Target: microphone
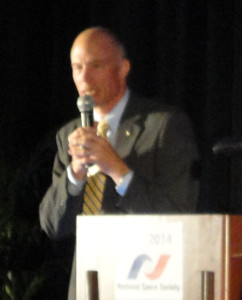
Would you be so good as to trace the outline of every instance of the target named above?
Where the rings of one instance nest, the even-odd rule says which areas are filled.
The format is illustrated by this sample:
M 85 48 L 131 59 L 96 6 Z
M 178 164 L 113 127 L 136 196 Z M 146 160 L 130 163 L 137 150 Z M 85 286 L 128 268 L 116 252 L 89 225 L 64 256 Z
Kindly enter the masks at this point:
M 94 100 L 92 96 L 88 95 L 86 95 L 78 97 L 77 102 L 77 106 L 80 112 L 81 122 L 81 127 L 91 127 L 94 125 L 93 110 L 94 104 Z

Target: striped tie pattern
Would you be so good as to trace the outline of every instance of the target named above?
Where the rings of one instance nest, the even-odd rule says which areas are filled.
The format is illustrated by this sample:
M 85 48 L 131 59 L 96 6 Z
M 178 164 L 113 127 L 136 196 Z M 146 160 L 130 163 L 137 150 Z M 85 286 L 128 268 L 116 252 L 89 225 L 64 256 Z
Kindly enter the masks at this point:
M 102 172 L 98 171 L 95 175 L 89 176 L 88 177 L 86 185 L 84 194 L 83 213 L 85 215 L 95 215 L 100 214 L 101 210 L 103 194 L 105 184 L 106 180 L 106 177 Z M 100 121 L 97 128 L 98 135 L 102 137 L 106 138 L 109 127 L 108 123 L 105 121 Z

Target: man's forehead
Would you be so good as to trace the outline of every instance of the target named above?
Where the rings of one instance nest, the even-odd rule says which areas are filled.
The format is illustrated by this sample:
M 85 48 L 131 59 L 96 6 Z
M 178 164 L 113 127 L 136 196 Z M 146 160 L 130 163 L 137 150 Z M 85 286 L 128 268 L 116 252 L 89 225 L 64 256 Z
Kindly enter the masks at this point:
M 81 61 L 79 60 L 88 61 L 105 61 L 113 59 L 115 56 L 115 51 L 112 50 L 114 49 L 110 49 L 108 52 L 106 47 L 87 47 L 84 45 L 77 45 L 72 49 L 71 56 L 71 60 L 74 61 Z

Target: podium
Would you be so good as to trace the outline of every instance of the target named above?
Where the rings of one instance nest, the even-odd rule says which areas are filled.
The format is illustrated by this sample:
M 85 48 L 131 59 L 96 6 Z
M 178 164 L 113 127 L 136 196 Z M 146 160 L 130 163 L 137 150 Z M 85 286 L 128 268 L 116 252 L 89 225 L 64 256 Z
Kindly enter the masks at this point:
M 216 215 L 104 215 L 100 216 L 77 216 L 76 252 L 77 266 L 77 300 L 223 300 L 240 300 L 242 290 L 242 216 Z

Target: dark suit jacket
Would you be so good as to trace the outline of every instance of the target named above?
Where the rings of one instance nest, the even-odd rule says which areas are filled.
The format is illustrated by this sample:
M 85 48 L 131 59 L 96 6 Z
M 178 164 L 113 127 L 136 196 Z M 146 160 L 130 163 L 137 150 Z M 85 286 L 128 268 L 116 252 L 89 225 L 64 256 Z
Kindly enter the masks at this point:
M 198 180 L 193 175 L 194 162 L 198 160 L 198 153 L 191 124 L 185 113 L 176 108 L 151 101 L 145 98 L 140 98 L 131 94 L 128 104 L 123 115 L 118 129 L 115 150 L 134 172 L 134 176 L 125 196 L 119 196 L 116 191 L 114 183 L 111 178 L 107 178 L 102 207 L 104 213 L 120 214 L 147 213 L 191 213 L 196 211 L 199 187 Z M 67 189 L 67 179 L 66 168 L 70 162 L 67 137 L 72 131 L 80 125 L 80 120 L 76 119 L 65 126 L 58 132 L 57 137 L 58 152 L 53 166 L 53 181 L 42 201 L 40 208 L 40 221 L 42 227 L 50 238 L 64 238 L 75 234 L 75 228 L 76 216 L 82 212 L 82 194 L 76 197 L 69 195 Z

